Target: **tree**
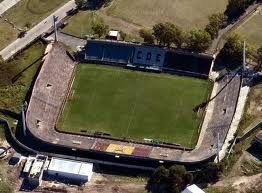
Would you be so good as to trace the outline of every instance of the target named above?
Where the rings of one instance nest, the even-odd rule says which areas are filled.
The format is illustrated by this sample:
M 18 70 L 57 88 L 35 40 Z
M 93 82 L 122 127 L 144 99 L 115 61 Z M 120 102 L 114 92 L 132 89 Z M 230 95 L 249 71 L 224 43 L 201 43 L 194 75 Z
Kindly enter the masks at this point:
M 187 172 L 184 166 L 179 165 L 175 165 L 170 168 L 169 167 L 168 185 L 168 191 L 172 193 L 179 193 L 186 188 L 187 185 L 192 183 L 193 179 L 193 177 L 191 173 Z
M 127 34 L 125 32 L 121 31 L 119 32 L 120 34 L 120 36 L 123 41 L 125 41 Z
M 210 35 L 212 39 L 216 38 L 220 29 L 224 26 L 227 20 L 227 16 L 226 16 L 222 13 L 215 13 L 217 14 L 213 14 L 209 16 L 209 25 L 208 23 L 205 29 Z
M 187 39 L 187 44 L 188 48 L 192 49 L 198 52 L 202 52 L 206 50 L 210 46 L 211 42 L 211 37 L 209 33 L 204 30 L 198 29 L 194 29 L 189 32 L 188 41 Z
M 235 58 L 237 60 L 241 60 L 242 58 L 243 46 L 243 42 L 241 40 L 240 36 L 237 34 L 232 34 L 234 35 L 230 35 L 227 39 L 227 42 L 225 44 L 223 49 L 222 50 L 223 56 L 228 57 Z
M 165 32 L 165 25 L 162 23 L 157 23 L 159 24 L 155 24 L 153 27 L 153 34 L 155 37 L 157 41 L 157 44 L 158 42 L 161 46 L 162 44 L 163 39 L 163 35 Z
M 161 166 L 157 168 L 156 169 L 150 179 L 151 182 L 154 183 L 160 184 L 162 183 L 166 183 L 167 181 L 167 177 L 168 179 L 169 171 L 163 166 Z
M 140 38 L 141 36 L 144 40 L 144 42 L 152 44 L 154 43 L 154 36 L 153 36 L 151 31 L 147 29 L 141 29 L 139 32 Z
M 228 0 L 228 3 L 225 13 L 228 17 L 231 20 L 239 17 L 245 10 L 245 8 L 246 0 Z
M 224 46 L 220 53 L 221 55 L 221 57 L 224 62 L 225 63 L 230 64 L 229 68 L 234 68 L 240 65 L 242 65 L 243 59 L 243 42 L 244 42 L 238 34 L 231 34 L 227 39 L 227 41 Z M 251 45 L 247 43 L 246 44 L 246 54 L 247 58 L 252 58 L 254 54 L 254 51 Z
M 164 45 L 169 47 L 172 43 L 173 44 L 178 47 L 181 47 L 184 42 L 184 35 L 182 30 L 177 26 L 171 23 L 167 22 L 165 23 L 160 23 L 153 26 L 153 34 L 160 45 Z
M 92 28 L 92 30 L 94 33 L 95 34 L 100 38 L 108 33 L 109 27 L 109 26 L 105 24 L 103 20 L 100 21 L 95 23 L 93 23 Z
M 167 169 L 163 166 L 158 167 L 155 171 L 151 177 L 149 181 L 153 187 L 154 190 L 160 190 L 159 192 L 175 193 L 179 193 L 186 188 L 187 185 L 192 183 L 193 177 L 191 173 L 187 172 L 184 166 L 176 165 L 175 165 Z
M 223 168 L 220 162 L 219 164 L 217 163 L 209 162 L 208 164 L 204 166 L 201 170 L 194 173 L 194 183 L 199 184 L 201 184 L 205 186 L 209 183 L 214 183 L 218 180 L 221 175 L 223 171 Z
M 182 29 L 181 29 L 177 27 L 176 31 L 176 35 L 173 41 L 173 42 L 176 46 L 177 48 L 181 48 L 186 41 L 186 36 Z
M 84 0 L 75 0 L 75 2 L 77 6 L 79 9 L 83 8 L 84 4 Z

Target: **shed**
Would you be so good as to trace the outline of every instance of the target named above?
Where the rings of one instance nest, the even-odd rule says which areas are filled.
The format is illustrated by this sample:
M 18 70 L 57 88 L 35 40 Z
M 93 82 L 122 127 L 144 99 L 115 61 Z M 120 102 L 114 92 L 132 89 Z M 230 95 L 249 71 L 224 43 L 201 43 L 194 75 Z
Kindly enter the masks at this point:
M 181 192 L 183 193 L 206 193 L 196 185 L 194 184 L 189 186 L 183 191 Z
M 93 172 L 93 163 L 79 162 L 80 161 L 69 160 L 58 158 L 52 158 L 48 167 L 47 171 L 48 175 L 57 179 L 57 180 L 62 179 L 66 181 L 69 181 L 79 183 L 84 183 L 90 180 L 92 176 Z
M 10 157 L 9 164 L 11 165 L 15 165 L 19 163 L 22 156 L 22 155 L 16 152 L 15 152 L 11 158 Z
M 106 37 L 107 39 L 114 40 L 120 40 L 120 32 L 116 30 L 110 30 L 107 36 Z

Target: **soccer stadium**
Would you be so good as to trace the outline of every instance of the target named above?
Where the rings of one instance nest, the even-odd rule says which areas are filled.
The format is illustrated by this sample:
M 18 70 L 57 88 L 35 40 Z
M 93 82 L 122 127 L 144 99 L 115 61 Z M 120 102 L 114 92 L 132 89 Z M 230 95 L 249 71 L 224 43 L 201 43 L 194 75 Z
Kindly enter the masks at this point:
M 113 138 L 143 141 L 154 141 L 160 143 L 178 144 L 187 147 L 194 147 L 198 137 L 198 129 L 202 120 L 203 112 L 193 112 L 194 107 L 207 100 L 210 91 L 211 84 L 208 80 L 189 77 L 172 75 L 165 73 L 155 73 L 162 70 L 165 59 L 165 50 L 162 48 L 157 48 L 150 46 L 141 46 L 130 44 L 118 43 L 98 42 L 88 41 L 85 55 L 85 59 L 89 62 L 101 62 L 105 64 L 118 64 L 122 66 L 112 66 L 97 64 L 82 63 L 77 65 L 72 86 L 64 109 L 58 122 L 57 128 L 62 131 L 85 133 L 90 135 L 95 134 L 105 135 Z M 177 57 L 168 52 L 167 66 L 171 66 L 170 57 Z M 149 70 L 149 72 L 134 71 L 134 68 Z M 194 73 L 201 72 L 196 68 Z
M 53 43 L 49 49 L 34 85 L 30 100 L 25 111 L 25 131 L 40 142 L 55 148 L 60 148 L 64 151 L 73 152 L 77 155 L 88 156 L 92 159 L 136 165 L 148 166 L 148 162 L 155 166 L 160 163 L 167 162 L 176 162 L 189 164 L 202 162 L 214 157 L 216 153 L 217 134 L 219 133 L 218 143 L 223 144 L 235 112 L 241 81 L 241 77 L 237 75 L 230 80 L 226 77 L 214 83 L 207 78 L 212 65 L 213 57 L 206 55 L 148 45 L 114 41 L 100 40 L 88 40 L 85 47 L 79 54 L 76 62 L 63 46 L 58 42 Z M 196 107 L 209 99 L 213 98 L 206 106 L 196 111 Z

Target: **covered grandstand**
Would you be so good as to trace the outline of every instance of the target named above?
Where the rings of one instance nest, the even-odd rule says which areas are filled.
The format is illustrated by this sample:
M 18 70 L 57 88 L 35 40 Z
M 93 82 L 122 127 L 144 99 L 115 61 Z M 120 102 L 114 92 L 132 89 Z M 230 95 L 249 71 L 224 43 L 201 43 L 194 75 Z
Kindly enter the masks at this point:
M 184 52 L 167 51 L 166 54 L 164 66 L 164 69 L 168 70 L 168 69 L 177 71 L 178 72 L 182 72 L 187 73 L 191 75 L 208 75 L 211 67 L 211 65 L 213 58 L 209 56 L 200 54 L 195 54 Z
M 92 62 L 93 61 L 99 61 L 107 63 L 112 63 L 125 64 L 130 63 L 133 57 L 135 49 L 135 47 L 127 44 L 112 44 L 109 42 L 103 41 L 105 42 L 99 41 L 88 41 L 85 52 L 85 59 Z
M 123 42 L 114 41 L 96 40 L 88 40 L 85 49 L 85 60 L 89 62 L 97 62 L 107 64 L 119 64 L 123 66 L 139 68 L 151 70 L 183 73 L 189 75 L 204 77 L 208 76 L 210 70 L 213 57 L 208 55 L 198 54 L 186 51 L 172 50 L 160 47 L 155 46 L 138 44 Z

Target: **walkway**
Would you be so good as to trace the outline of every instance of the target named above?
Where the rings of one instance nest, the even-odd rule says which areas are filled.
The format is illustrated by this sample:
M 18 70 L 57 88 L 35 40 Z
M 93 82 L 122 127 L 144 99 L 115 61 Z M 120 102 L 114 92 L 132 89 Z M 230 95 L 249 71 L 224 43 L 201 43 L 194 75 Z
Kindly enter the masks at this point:
M 57 33 L 57 38 L 59 42 L 63 42 L 62 43 L 75 49 L 76 48 L 79 46 L 82 47 L 80 46 L 85 46 L 86 42 L 86 40 L 84 39 L 79 38 L 63 33 L 59 31 Z M 54 33 L 51 34 L 51 35 L 46 38 L 48 40 L 54 40 Z
M 15 5 L 20 1 L 22 0 L 5 0 L 1 2 L 0 5 L 0 15 L 1 15 L 6 11 Z
M 61 21 L 61 20 L 67 16 L 67 12 L 72 9 L 76 8 L 75 0 L 71 0 L 52 14 L 38 24 L 26 33 L 26 35 L 22 38 L 20 38 L 16 40 L 7 46 L 7 47 L 0 51 L 0 54 L 4 60 L 6 60 L 10 58 L 15 54 L 24 48 L 51 28 L 52 28 L 53 24 L 53 15 L 57 16 L 58 17 L 57 22 Z

